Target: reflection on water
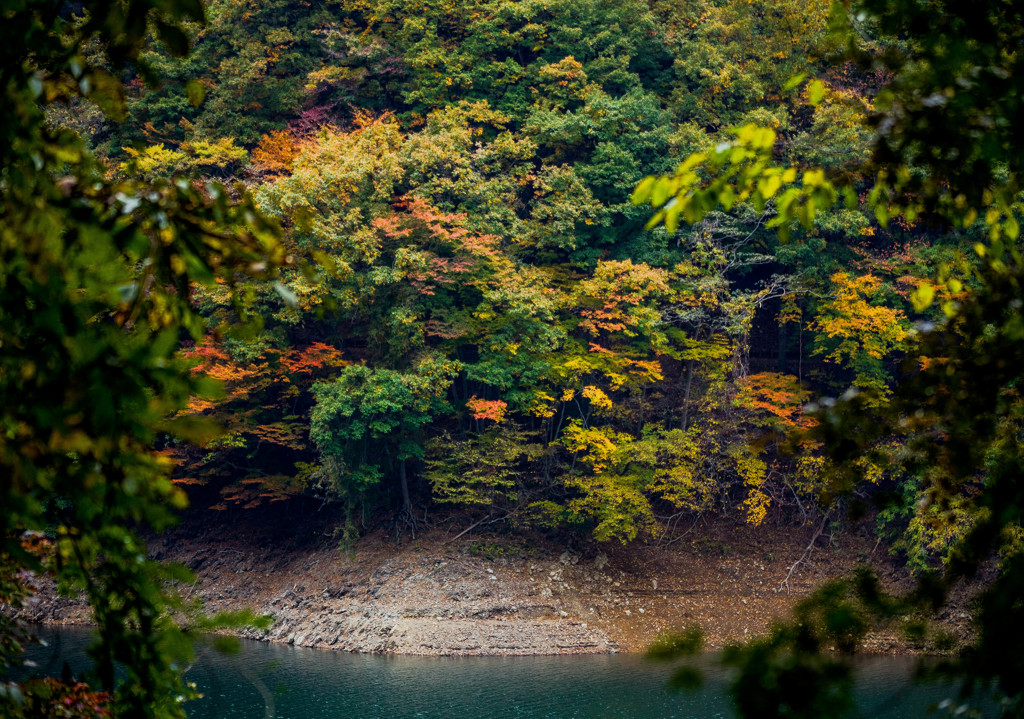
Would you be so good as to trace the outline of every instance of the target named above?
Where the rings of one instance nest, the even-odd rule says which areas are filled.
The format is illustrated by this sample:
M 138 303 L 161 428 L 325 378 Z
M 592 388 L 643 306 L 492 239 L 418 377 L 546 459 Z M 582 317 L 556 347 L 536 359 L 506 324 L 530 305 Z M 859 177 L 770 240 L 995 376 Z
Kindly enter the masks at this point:
M 705 719 L 734 716 L 724 692 L 726 676 L 709 658 L 705 663 L 706 687 L 696 693 L 670 693 L 664 687 L 670 668 L 630 655 L 597 655 L 560 657 L 438 658 L 371 656 L 306 649 L 246 641 L 238 654 L 226 656 L 202 647 L 196 662 L 186 675 L 205 696 L 188 707 L 192 719 L 274 717 L 278 719 L 385 719 L 432 717 L 451 719 L 546 718 L 569 719 Z M 900 657 L 878 657 L 861 661 L 858 674 L 858 714 L 865 719 L 911 719 L 930 715 L 926 708 L 950 693 L 948 688 L 916 686 L 909 680 L 914 660 Z M 83 651 L 89 640 L 88 633 L 80 630 L 46 631 L 47 646 L 30 651 L 39 672 L 59 676 L 65 661 L 74 673 L 83 673 L 89 665 Z

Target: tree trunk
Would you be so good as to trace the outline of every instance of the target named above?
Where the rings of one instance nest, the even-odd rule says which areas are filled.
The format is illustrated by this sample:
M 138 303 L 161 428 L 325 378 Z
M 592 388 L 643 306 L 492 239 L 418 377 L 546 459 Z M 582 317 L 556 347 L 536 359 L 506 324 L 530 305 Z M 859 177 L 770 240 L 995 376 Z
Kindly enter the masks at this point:
M 685 432 L 687 428 L 688 422 L 689 406 L 692 384 L 695 360 L 688 360 L 687 371 L 687 379 L 685 392 L 683 402 L 683 412 L 681 424 L 681 430 Z
M 788 346 L 787 327 L 785 322 L 778 321 L 778 352 L 777 371 L 784 374 L 787 373 L 787 352 Z M 780 316 L 781 314 L 781 307 L 783 300 L 780 298 Z
M 400 484 L 404 506 L 404 510 L 407 515 L 411 517 L 413 510 L 409 490 L 406 466 L 405 460 L 399 460 L 399 466 Z

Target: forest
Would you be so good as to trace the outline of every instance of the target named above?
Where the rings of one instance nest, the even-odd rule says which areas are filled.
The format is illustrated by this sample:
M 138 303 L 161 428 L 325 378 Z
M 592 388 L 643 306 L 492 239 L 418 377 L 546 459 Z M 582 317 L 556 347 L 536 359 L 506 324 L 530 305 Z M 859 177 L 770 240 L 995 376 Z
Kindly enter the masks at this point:
M 886 400 L 916 322 L 933 321 L 955 297 L 981 231 L 945 229 L 923 218 L 879 223 L 862 201 L 821 215 L 781 243 L 772 223 L 775 207 L 744 202 L 683 228 L 645 228 L 651 209 L 630 202 L 638 182 L 733 138 L 730 128 L 752 124 L 773 130 L 777 162 L 834 173 L 864 166 L 873 148 L 866 120 L 884 78 L 881 72 L 830 64 L 829 3 L 572 2 L 344 3 L 310 9 L 294 3 L 211 3 L 206 27 L 187 27 L 194 50 L 182 64 L 159 42 L 139 57 L 161 78 L 155 89 L 136 78 L 125 83 L 124 116 L 118 123 L 70 107 L 58 120 L 78 131 L 119 178 L 154 181 L 173 176 L 243 185 L 259 211 L 280 225 L 287 259 L 275 284 L 247 287 L 242 310 L 255 323 L 239 333 L 240 310 L 224 285 L 193 289 L 192 304 L 209 329 L 180 353 L 199 372 L 223 382 L 223 396 L 193 398 L 182 415 L 215 419 L 227 431 L 201 445 L 165 442 L 159 451 L 176 462 L 175 483 L 216 489 L 215 508 L 254 506 L 305 494 L 343 503 L 351 511 L 342 536 L 352 539 L 383 515 L 400 511 L 411 526 L 427 507 L 452 503 L 520 525 L 570 529 L 606 541 L 631 542 L 663 531 L 681 512 L 743 512 L 752 523 L 815 512 L 823 461 L 813 444 L 780 453 L 779 436 L 812 420 L 801 409 L 810 401 L 856 388 Z M 970 521 L 968 511 L 938 528 L 918 502 L 917 478 L 865 461 L 870 490 L 900 495 L 880 520 L 880 533 L 913 538 L 901 550 L 922 567 L 941 555 Z M 933 284 L 941 266 L 948 276 L 937 302 L 915 308 L 914 293 Z M 880 52 L 885 40 L 866 35 L 864 52 Z
M 1014 717 L 1022 710 L 1021 654 L 1004 645 L 1021 629 L 1021 443 L 1020 141 L 1023 18 L 1012 2 L 949 3 L 807 0 L 349 0 L 311 4 L 292 0 L 127 0 L 122 3 L 7 0 L 2 4 L 0 272 L 0 457 L 3 495 L 0 599 L 13 606 L 30 593 L 23 571 L 54 567 L 66 585 L 86 592 L 108 634 L 97 658 L 106 681 L 131 656 L 151 656 L 114 705 L 127 716 L 175 716 L 173 659 L 189 631 L 253 617 L 205 617 L 166 588 L 177 572 L 147 558 L 136 527 L 162 528 L 190 500 L 217 517 L 326 504 L 339 509 L 339 551 L 382 524 L 400 541 L 452 512 L 464 520 L 619 544 L 652 541 L 708 512 L 766 528 L 869 513 L 873 532 L 922 584 L 904 606 L 861 577 L 849 592 L 860 615 L 916 610 L 986 561 L 1001 567 L 987 610 L 1016 629 L 989 642 L 976 671 L 1001 678 Z M 0 660 L 15 655 L 17 629 L 0 613 Z M 0 683 L 0 701 L 34 716 L 12 684 Z

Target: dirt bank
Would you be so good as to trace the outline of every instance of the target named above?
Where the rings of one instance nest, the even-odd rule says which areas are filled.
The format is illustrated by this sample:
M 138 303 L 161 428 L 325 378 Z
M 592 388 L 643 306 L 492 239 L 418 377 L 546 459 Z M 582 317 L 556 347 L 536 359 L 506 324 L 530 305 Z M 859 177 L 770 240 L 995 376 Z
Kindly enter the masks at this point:
M 434 655 L 507 655 L 642 651 L 662 630 L 700 624 L 711 647 L 764 632 L 773 618 L 786 615 L 792 604 L 825 579 L 869 561 L 888 583 L 907 581 L 873 541 L 848 532 L 834 537 L 822 536 L 785 582 L 791 566 L 803 556 L 815 527 L 752 527 L 723 521 L 697 524 L 688 534 L 669 544 L 620 546 L 592 544 L 568 545 L 536 537 L 463 535 L 437 528 L 399 545 L 381 532 L 362 538 L 349 553 L 324 536 L 282 542 L 279 528 L 262 527 L 257 521 L 220 522 L 214 529 L 181 527 L 150 543 L 156 557 L 189 565 L 199 578 L 185 593 L 203 598 L 212 610 L 249 607 L 277 618 L 266 640 L 358 652 Z M 77 623 L 88 621 L 86 607 L 80 602 L 54 599 L 50 591 L 26 613 L 34 621 Z M 883 651 L 907 648 L 892 640 L 876 637 L 873 649 Z M 967 615 L 947 617 L 956 625 Z

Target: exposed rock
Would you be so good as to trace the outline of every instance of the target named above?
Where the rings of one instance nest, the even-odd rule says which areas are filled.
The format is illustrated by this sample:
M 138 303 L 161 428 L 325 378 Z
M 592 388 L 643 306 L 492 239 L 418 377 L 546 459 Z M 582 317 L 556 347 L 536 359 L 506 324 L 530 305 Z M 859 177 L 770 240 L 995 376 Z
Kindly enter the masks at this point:
M 791 593 L 773 590 L 806 545 L 805 531 L 774 532 L 770 552 L 748 528 L 734 526 L 725 541 L 680 543 L 669 549 L 641 546 L 591 548 L 593 554 L 543 547 L 514 545 L 493 562 L 465 551 L 469 544 L 451 545 L 447 533 L 436 531 L 400 547 L 382 535 L 363 538 L 350 555 L 331 545 L 284 549 L 279 540 L 222 529 L 221 535 L 208 532 L 201 543 L 183 531 L 154 540 L 153 553 L 197 568 L 199 581 L 184 592 L 220 609 L 248 608 L 275 616 L 276 622 L 266 636 L 246 632 L 247 636 L 298 645 L 358 652 L 433 655 L 490 655 L 600 653 L 642 650 L 661 630 L 700 623 L 711 647 L 764 631 L 772 619 L 783 614 L 823 578 L 850 569 L 865 553 L 854 536 L 847 539 L 852 549 L 843 556 L 833 550 L 812 553 L 790 578 Z M 82 623 L 88 620 L 88 606 L 81 601 L 58 598 L 52 583 L 43 580 L 40 600 L 23 611 L 24 617 L 41 622 Z M 727 546 L 729 554 L 723 557 L 718 546 Z

